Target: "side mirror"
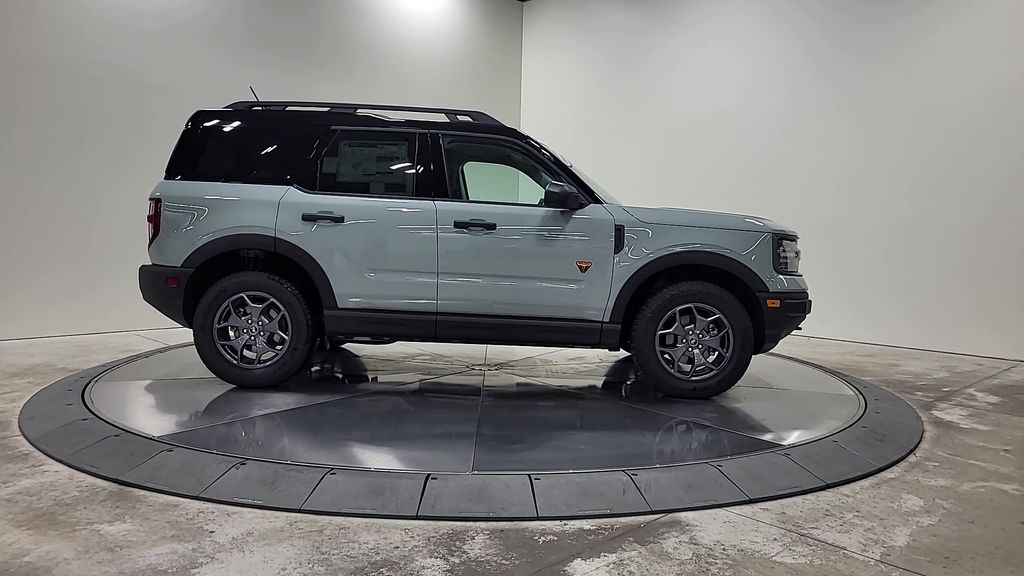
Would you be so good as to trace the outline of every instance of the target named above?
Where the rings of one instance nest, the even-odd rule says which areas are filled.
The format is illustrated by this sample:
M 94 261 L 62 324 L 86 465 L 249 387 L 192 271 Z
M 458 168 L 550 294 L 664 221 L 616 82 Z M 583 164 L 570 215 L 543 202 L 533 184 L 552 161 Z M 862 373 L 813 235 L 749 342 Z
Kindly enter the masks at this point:
M 570 210 L 578 210 L 587 204 L 577 190 L 572 186 L 558 182 L 551 182 L 546 187 L 544 193 L 544 206 L 554 208 Z

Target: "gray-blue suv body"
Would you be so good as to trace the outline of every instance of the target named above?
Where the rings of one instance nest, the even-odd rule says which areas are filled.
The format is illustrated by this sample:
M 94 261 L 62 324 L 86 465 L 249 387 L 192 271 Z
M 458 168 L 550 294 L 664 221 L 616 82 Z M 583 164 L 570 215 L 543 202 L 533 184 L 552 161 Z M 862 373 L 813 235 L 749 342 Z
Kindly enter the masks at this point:
M 753 354 L 766 352 L 799 326 L 811 309 L 794 232 L 763 218 L 682 209 L 632 207 L 617 201 L 572 164 L 525 134 L 477 111 L 332 103 L 247 101 L 192 114 L 170 158 L 164 178 L 149 197 L 149 264 L 140 268 L 140 288 L 146 301 L 177 323 L 192 328 L 197 351 L 210 370 L 225 381 L 244 388 L 279 384 L 309 367 L 314 351 L 329 342 L 406 340 L 623 349 L 632 353 L 640 373 L 668 395 L 704 399 L 729 389 L 745 373 Z

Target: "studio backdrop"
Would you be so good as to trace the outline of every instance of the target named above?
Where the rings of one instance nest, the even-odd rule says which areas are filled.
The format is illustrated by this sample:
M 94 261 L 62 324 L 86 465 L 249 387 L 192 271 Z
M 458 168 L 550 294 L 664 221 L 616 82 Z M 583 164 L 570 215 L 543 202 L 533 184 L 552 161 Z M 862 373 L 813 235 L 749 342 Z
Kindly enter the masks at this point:
M 188 117 L 197 109 L 220 107 L 237 100 L 251 99 L 250 84 L 262 98 L 397 103 L 486 109 L 506 123 L 518 125 L 520 115 L 522 4 L 514 0 L 216 0 L 0 0 L 0 172 L 4 179 L 0 215 L 0 338 L 6 338 L 165 326 L 171 323 L 140 299 L 136 268 L 147 261 L 147 200 Z
M 770 217 L 798 231 L 815 309 L 804 325 L 804 334 L 1024 359 L 1024 33 L 1024 2 L 1013 0 L 902 0 L 883 2 L 795 0 L 638 1 L 604 0 L 534 0 L 525 6 L 522 128 L 570 157 L 619 197 L 635 203 L 729 211 Z
M 250 83 L 263 98 L 377 102 L 484 109 L 562 152 L 627 203 L 729 211 L 767 216 L 799 231 L 814 307 L 804 334 L 1005 357 L 1024 358 L 1024 225 L 1024 34 L 1024 3 L 1014 0 L 897 0 L 886 2 L 791 0 L 530 0 L 307 0 L 300 2 L 245 0 L 146 2 L 123 0 L 0 0 L 0 173 L 5 177 L 0 214 L 0 339 L 169 326 L 137 294 L 136 268 L 146 261 L 146 197 L 159 178 L 181 127 L 192 111 L 247 98 Z

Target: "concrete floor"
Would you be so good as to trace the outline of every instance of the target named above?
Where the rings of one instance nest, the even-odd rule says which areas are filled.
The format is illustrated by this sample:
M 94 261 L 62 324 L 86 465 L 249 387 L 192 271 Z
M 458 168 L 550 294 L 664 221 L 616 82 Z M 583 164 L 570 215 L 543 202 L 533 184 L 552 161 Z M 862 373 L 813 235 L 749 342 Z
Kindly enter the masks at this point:
M 772 502 L 706 511 L 595 521 L 508 523 L 469 523 L 374 520 L 281 513 L 205 503 L 122 487 L 66 468 L 35 451 L 17 432 L 17 411 L 33 392 L 60 377 L 102 362 L 190 338 L 185 330 L 157 331 L 0 342 L 0 574 L 135 574 L 379 574 L 738 574 L 853 574 L 1000 575 L 1024 573 L 1024 363 L 792 337 L 779 347 L 780 352 L 813 361 L 880 384 L 902 395 L 920 411 L 927 427 L 923 444 L 912 457 L 886 472 L 841 488 Z

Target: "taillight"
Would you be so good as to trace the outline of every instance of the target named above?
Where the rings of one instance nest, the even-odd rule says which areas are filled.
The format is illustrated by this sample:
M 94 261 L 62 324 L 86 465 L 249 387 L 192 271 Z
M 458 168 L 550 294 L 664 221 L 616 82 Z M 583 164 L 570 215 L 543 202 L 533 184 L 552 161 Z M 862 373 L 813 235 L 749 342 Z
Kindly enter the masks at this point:
M 154 241 L 159 234 L 161 221 L 162 207 L 162 198 L 149 198 L 149 207 L 147 216 L 147 220 L 149 231 L 149 245 L 151 246 Z

